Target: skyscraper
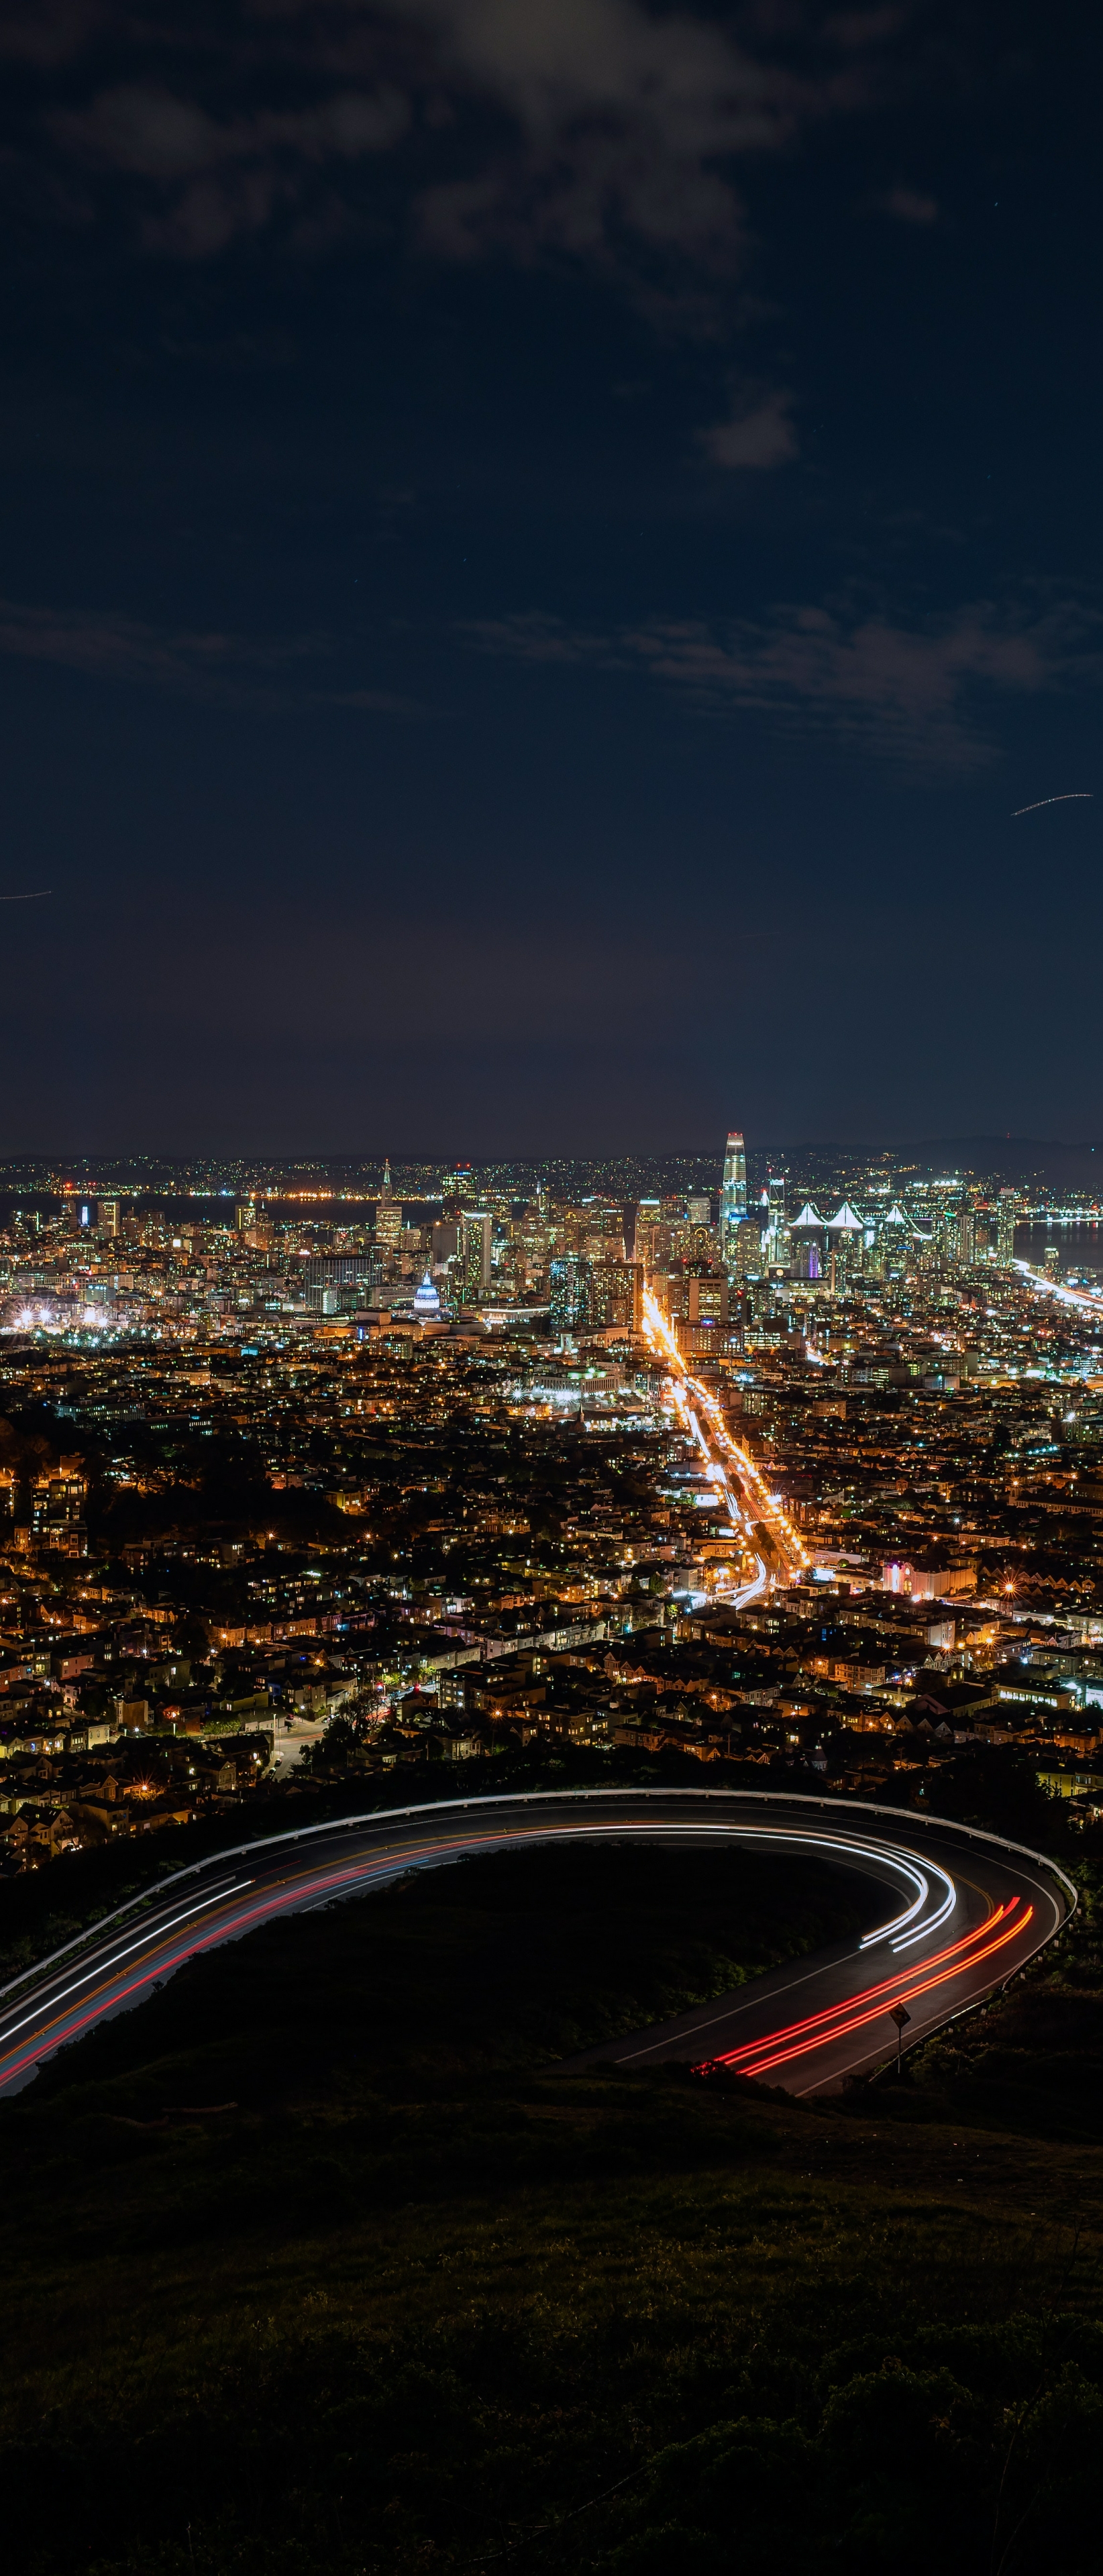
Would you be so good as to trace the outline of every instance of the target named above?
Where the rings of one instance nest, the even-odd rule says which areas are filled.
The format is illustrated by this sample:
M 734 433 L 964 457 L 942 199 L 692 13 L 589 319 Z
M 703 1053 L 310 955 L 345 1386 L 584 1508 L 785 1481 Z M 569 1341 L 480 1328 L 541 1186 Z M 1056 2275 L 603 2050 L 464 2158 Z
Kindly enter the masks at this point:
M 1001 1264 L 1010 1265 L 1014 1259 L 1014 1241 L 1016 1220 L 1019 1212 L 1019 1197 L 1016 1190 L 1004 1187 L 999 1192 L 997 1226 L 997 1259 Z
M 491 1212 L 465 1210 L 462 1216 L 460 1234 L 460 1294 L 464 1304 L 477 1304 L 485 1295 L 491 1283 L 491 1255 L 493 1220 Z
M 592 1330 L 617 1328 L 639 1331 L 642 1321 L 643 1272 L 638 1263 L 604 1261 L 592 1263 L 590 1271 L 590 1300 L 587 1320 Z
M 767 1224 L 765 1253 L 768 1266 L 787 1266 L 789 1258 L 789 1235 L 786 1223 L 786 1186 L 784 1175 L 770 1175 L 766 1190 Z
M 721 1253 L 727 1268 L 734 1271 L 737 1230 L 747 1212 L 746 1160 L 742 1131 L 729 1131 L 724 1164 L 720 1211 Z
M 552 1258 L 549 1267 L 550 1301 L 550 1319 L 553 1332 L 560 1336 L 573 1334 L 586 1329 L 590 1321 L 592 1270 L 589 1260 L 578 1254 L 561 1254 Z

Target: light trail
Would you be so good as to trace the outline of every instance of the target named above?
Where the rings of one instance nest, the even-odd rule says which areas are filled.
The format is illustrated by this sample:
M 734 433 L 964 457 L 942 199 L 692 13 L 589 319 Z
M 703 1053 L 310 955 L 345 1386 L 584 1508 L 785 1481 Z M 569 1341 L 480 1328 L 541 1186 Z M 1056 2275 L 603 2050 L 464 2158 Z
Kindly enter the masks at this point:
M 1016 1260 L 1014 1266 L 1024 1280 L 1036 1293 L 1056 1297 L 1059 1301 L 1077 1306 L 1103 1319 L 1103 1298 L 1096 1292 L 1074 1289 L 1061 1282 L 1039 1275 L 1024 1261 Z
M 46 889 L 23 893 L 9 894 L 0 896 L 0 902 L 11 903 L 46 899 L 52 895 L 53 889 Z
M 1093 801 L 1093 791 L 1071 791 L 1038 800 L 1020 809 L 1013 809 L 1011 819 L 1016 819 L 1025 814 L 1062 801 Z
M 936 1966 L 939 1958 L 952 1961 L 933 1976 L 919 1975 L 913 1982 L 890 1980 L 813 2018 L 811 2023 L 793 2025 L 788 2032 L 778 2032 L 707 2061 L 696 2071 L 705 2072 L 710 2065 L 729 2065 L 752 2079 L 885 2017 L 891 2007 L 883 1998 L 890 1993 L 902 2006 L 911 2003 L 993 1956 L 1026 1931 L 1034 1917 L 1034 1906 L 1027 1907 L 1021 1918 L 978 1948 L 971 1946 L 1019 1904 L 1017 1897 L 1001 1908 L 973 1933 L 923 1966 Z M 868 2009 L 854 2012 L 854 2005 L 870 2004 Z M 777 2046 L 777 2041 L 792 2041 L 792 2045 Z M 811 2031 L 811 2036 L 796 2036 L 802 2031 Z
M 529 1839 L 609 1839 L 606 1821 L 548 1825 L 537 1819 L 523 1827 L 501 1825 L 420 1839 L 368 1854 L 344 1867 L 318 1871 L 316 1866 L 276 1881 L 247 1907 L 234 1902 L 256 1884 L 250 1879 L 201 1900 L 91 1967 L 58 1993 L 44 1998 L 47 2021 L 17 2005 L 23 2016 L 0 2030 L 0 2091 L 109 2014 L 133 2004 L 159 1981 L 197 1956 L 317 1898 L 326 1901 L 372 1881 L 395 1876 L 427 1862 L 441 1862 Z M 930 1890 L 924 1872 L 907 1853 L 875 1840 L 836 1839 L 817 1829 L 808 1834 L 751 1823 L 706 1820 L 683 1826 L 675 1819 L 630 1818 L 621 1829 L 633 1836 L 668 1840 L 681 1834 L 809 1846 L 879 1861 L 922 1890 L 914 1906 L 869 1939 L 890 1938 L 900 1922 L 910 1921 Z M 119 1986 L 116 1973 L 148 1937 L 150 1944 L 139 1972 Z M 20 2032 L 37 2020 L 36 2039 L 13 2058 L 8 2053 Z M 178 1941 L 171 1938 L 190 1917 L 206 1910 L 207 1922 Z M 61 2009 L 94 1978 L 97 1983 L 78 2011 Z
M 907 1900 L 922 1887 L 924 1912 L 915 1928 L 929 1953 L 886 1975 L 865 1988 L 859 1982 L 869 1963 L 857 1942 L 842 1957 L 829 1950 L 787 1975 L 775 1997 L 745 1992 L 725 2005 L 615 2052 L 627 2061 L 663 2054 L 697 2062 L 710 2021 L 733 2029 L 743 2012 L 794 2008 L 796 1985 L 843 1998 L 793 2024 L 770 2030 L 713 2060 L 755 2076 L 813 2054 L 888 2013 L 888 1998 L 915 1999 L 956 1978 L 968 2001 L 990 1990 L 989 1958 L 1016 1941 L 1018 1965 L 1052 1934 L 1031 1932 L 1039 1906 L 1059 1927 L 1063 1906 L 1036 1873 L 1031 1905 L 1005 1893 L 1007 1862 L 991 1890 L 975 1889 L 988 1910 L 974 1931 L 931 1953 L 946 1912 L 939 1886 L 955 1897 L 954 1882 L 927 1849 L 895 1841 L 896 1818 L 864 1806 L 862 1820 L 884 1814 L 887 1832 L 854 1830 L 839 1801 L 781 1798 L 776 1822 L 766 1821 L 775 1800 L 768 1793 L 598 1791 L 448 1800 L 385 1818 L 372 1814 L 268 1839 L 270 1877 L 226 1880 L 227 1866 L 256 1871 L 263 1846 L 215 1855 L 199 1867 L 221 1874 L 206 1896 L 178 1887 L 157 1918 L 120 1927 L 83 1961 L 57 1953 L 32 1971 L 40 1991 L 12 1997 L 0 2022 L 0 2096 L 28 2081 L 39 2064 L 104 2019 L 139 2003 L 187 1962 L 276 1920 L 397 1880 L 414 1868 L 561 1837 L 601 1842 L 622 1839 L 801 1848 L 862 1865 L 890 1883 L 883 1892 L 890 1917 L 870 1939 L 911 1944 L 915 1909 Z M 1072 1907 L 1077 1902 L 1071 1881 L 1037 1854 L 984 1835 L 980 1840 L 1055 1872 Z M 837 2063 L 820 2074 L 810 2085 L 837 2078 Z M 912 2037 L 928 2034 L 932 2015 L 926 2014 Z
M 724 1472 L 723 1488 L 733 1520 L 745 1520 L 731 1493 L 727 1475 L 732 1472 L 739 1482 L 743 1507 L 761 1521 L 778 1554 L 783 1572 L 791 1578 L 808 1570 L 808 1553 L 783 1508 L 771 1495 L 754 1461 L 727 1429 L 718 1401 L 709 1388 L 691 1375 L 677 1342 L 651 1290 L 643 1291 L 644 1332 L 670 1371 L 673 1395 L 687 1433 Z M 759 1594 L 772 1579 L 759 1557 L 760 1575 L 750 1587 L 734 1596 L 738 1604 Z M 708 1433 L 703 1432 L 701 1416 L 708 1422 Z M 699 1412 L 693 1412 L 687 1398 L 691 1397 Z

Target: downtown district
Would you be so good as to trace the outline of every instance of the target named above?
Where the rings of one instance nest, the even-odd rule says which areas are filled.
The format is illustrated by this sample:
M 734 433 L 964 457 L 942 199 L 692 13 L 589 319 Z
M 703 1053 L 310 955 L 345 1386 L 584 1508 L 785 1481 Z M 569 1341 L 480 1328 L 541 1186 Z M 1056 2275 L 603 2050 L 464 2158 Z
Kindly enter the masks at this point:
M 1062 1253 L 1068 1211 L 1038 1186 L 916 1168 L 900 1156 L 758 1169 L 735 1134 L 714 1164 L 244 1169 L 8 1167 L 0 1213 L 0 1870 L 15 1874 L 110 1840 L 263 1808 L 273 1830 L 322 1798 L 370 1805 L 373 1774 L 414 1801 L 449 1781 L 515 1785 L 551 1764 L 615 1782 L 656 1761 L 664 1778 L 741 1778 L 937 1807 L 940 1768 L 1017 1753 L 1029 1777 L 1083 1821 L 1103 1810 L 1103 1294 L 1084 1248 L 1100 1211 L 1079 1209 L 1078 1268 Z

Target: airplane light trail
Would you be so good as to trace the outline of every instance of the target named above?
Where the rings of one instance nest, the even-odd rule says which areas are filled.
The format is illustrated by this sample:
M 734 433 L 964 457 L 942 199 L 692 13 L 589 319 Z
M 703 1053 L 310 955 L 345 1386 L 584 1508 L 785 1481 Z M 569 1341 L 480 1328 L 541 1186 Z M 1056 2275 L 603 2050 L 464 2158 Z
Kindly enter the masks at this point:
M 1069 801 L 1093 801 L 1093 791 L 1070 791 L 1065 793 L 1039 800 L 1020 809 L 1013 809 L 1011 820 L 1020 816 L 1058 802 Z
M 52 895 L 53 889 L 45 889 L 26 893 L 12 894 L 0 896 L 0 902 L 16 902 L 46 899 Z

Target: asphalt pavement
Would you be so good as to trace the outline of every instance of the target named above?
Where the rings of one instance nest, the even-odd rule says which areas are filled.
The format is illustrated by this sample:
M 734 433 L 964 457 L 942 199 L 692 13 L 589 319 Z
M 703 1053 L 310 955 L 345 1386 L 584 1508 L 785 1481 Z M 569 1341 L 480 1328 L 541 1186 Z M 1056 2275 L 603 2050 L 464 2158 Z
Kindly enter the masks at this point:
M 42 2061 L 108 2016 L 133 2007 L 187 1960 L 281 1917 L 362 1893 L 407 1871 L 532 1841 L 630 1839 L 706 1847 L 734 1838 L 751 1849 L 806 1850 L 875 1880 L 882 1903 L 872 1932 L 795 1961 L 695 2010 L 570 2062 L 650 2066 L 672 2058 L 697 2064 L 719 2060 L 798 2093 L 828 2090 L 858 2069 L 879 2063 L 896 2048 L 892 2006 L 905 2010 L 904 2046 L 1000 1985 L 1058 1932 L 1076 1898 L 1072 1885 L 1041 1856 L 949 1825 L 849 1802 L 694 1789 L 685 1791 L 582 1791 L 442 1802 L 320 1826 L 227 1851 L 180 1873 L 0 1991 L 0 2096 L 29 2084 Z

